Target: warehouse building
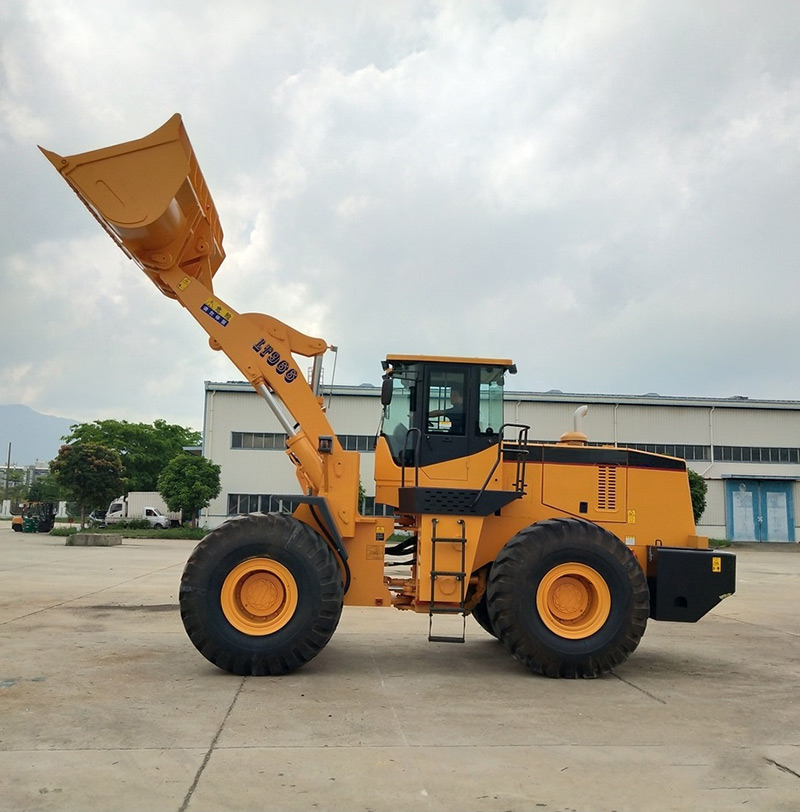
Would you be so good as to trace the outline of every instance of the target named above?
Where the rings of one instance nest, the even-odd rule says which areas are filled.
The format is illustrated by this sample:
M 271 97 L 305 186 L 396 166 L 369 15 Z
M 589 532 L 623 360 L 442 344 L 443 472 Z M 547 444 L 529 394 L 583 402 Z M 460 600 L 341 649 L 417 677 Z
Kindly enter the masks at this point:
M 505 392 L 505 422 L 529 425 L 531 441 L 553 442 L 573 427 L 573 416 L 578 406 L 589 405 L 581 427 L 592 444 L 618 445 L 684 458 L 708 483 L 707 508 L 698 525 L 698 532 L 709 537 L 737 541 L 794 542 L 798 539 L 794 508 L 800 493 L 800 401 L 767 401 L 736 397 L 722 399 L 665 397 L 652 393 L 644 395 L 584 395 L 555 392 Z M 205 398 L 203 454 L 222 468 L 222 492 L 203 513 L 203 521 L 212 528 L 234 514 L 292 508 L 291 495 L 300 493 L 293 467 L 284 453 L 285 433 L 264 402 L 246 382 L 205 383 Z M 325 399 L 329 418 L 344 448 L 362 451 L 361 477 L 366 496 L 363 512 L 385 512 L 385 507 L 374 503 L 374 445 L 381 418 L 380 387 L 366 386 L 334 386 Z

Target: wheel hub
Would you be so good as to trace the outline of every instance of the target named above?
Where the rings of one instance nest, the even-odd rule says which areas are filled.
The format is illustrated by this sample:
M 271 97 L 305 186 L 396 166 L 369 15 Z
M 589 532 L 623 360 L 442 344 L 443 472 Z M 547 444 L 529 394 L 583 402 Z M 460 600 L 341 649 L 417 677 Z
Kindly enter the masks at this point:
M 254 616 L 265 617 L 274 613 L 281 605 L 285 598 L 285 590 L 281 582 L 270 573 L 256 573 L 249 576 L 240 584 L 240 598 L 243 608 Z
M 220 596 L 222 610 L 226 618 L 234 628 L 249 635 L 260 636 L 271 634 L 279 630 L 289 622 L 297 607 L 298 593 L 296 582 L 288 569 L 277 561 L 265 558 L 253 558 L 242 562 L 229 573 L 223 584 Z
M 557 581 L 552 590 L 550 602 L 553 610 L 562 618 L 566 620 L 578 618 L 585 610 L 591 600 L 585 584 L 579 579 L 569 576 L 564 576 Z
M 595 570 L 585 564 L 572 562 L 554 567 L 542 579 L 537 590 L 536 601 L 540 617 L 549 630 L 562 637 L 572 639 L 583 639 L 599 631 L 608 618 L 611 607 L 610 591 L 604 578 Z

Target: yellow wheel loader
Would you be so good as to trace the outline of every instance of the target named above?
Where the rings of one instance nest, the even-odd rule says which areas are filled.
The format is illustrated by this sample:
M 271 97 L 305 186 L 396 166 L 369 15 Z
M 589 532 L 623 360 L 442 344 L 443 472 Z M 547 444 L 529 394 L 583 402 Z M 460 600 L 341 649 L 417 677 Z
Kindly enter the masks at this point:
M 67 157 L 42 150 L 105 230 L 165 295 L 178 301 L 208 333 L 211 348 L 225 353 L 273 411 L 287 435 L 286 450 L 302 489 L 294 514 L 254 514 L 232 519 L 207 534 L 187 560 L 180 587 L 180 610 L 188 636 L 203 656 L 221 668 L 238 675 L 277 675 L 291 672 L 317 655 L 335 631 L 343 605 L 394 607 L 427 614 L 429 640 L 462 642 L 468 614 L 532 671 L 554 677 L 593 677 L 619 666 L 636 649 L 649 619 L 694 623 L 735 589 L 735 556 L 709 549 L 707 538 L 696 536 L 685 461 L 625 448 L 590 445 L 578 424 L 554 443 L 530 442 L 527 427 L 504 421 L 503 383 L 516 369 L 510 359 L 391 355 L 383 361 L 382 426 L 375 453 L 375 501 L 394 507 L 393 518 L 359 514 L 359 453 L 343 449 L 323 408 L 319 382 L 327 341 L 303 334 L 266 313 L 239 312 L 213 292 L 213 278 L 225 257 L 219 217 L 179 114 L 153 133 L 139 140 Z M 405 562 L 405 576 L 386 575 L 392 562 Z M 301 373 L 306 361 L 312 359 L 310 381 Z

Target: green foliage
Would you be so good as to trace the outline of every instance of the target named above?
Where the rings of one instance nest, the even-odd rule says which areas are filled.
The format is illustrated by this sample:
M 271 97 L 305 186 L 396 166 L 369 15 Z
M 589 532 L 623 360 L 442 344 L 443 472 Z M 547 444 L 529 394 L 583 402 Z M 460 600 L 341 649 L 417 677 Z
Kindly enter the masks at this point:
M 49 535 L 53 536 L 62 537 L 67 537 L 79 532 L 79 528 L 75 526 L 70 526 L 66 527 L 62 525 L 63 526 L 56 526 L 50 531 Z
M 733 546 L 731 540 L 726 539 L 709 538 L 709 546 L 714 549 L 728 548 Z
M 153 530 L 152 526 L 146 519 L 129 519 L 113 523 L 113 529 Z
M 25 498 L 26 486 L 24 482 L 25 476 L 25 471 L 18 469 L 8 469 L 4 468 L 3 473 L 4 487 L 2 495 L 4 499 L 8 499 L 14 502 L 22 502 Z
M 58 481 L 52 472 L 39 476 L 32 484 L 28 490 L 27 501 L 34 502 L 58 502 L 60 499 L 60 487 Z
M 705 510 L 707 503 L 707 483 L 703 477 L 691 469 L 687 469 L 688 473 L 691 498 L 695 524 L 698 522 Z
M 62 488 L 79 503 L 82 527 L 85 522 L 86 508 L 109 502 L 121 490 L 123 468 L 119 453 L 115 450 L 93 442 L 77 442 L 61 446 L 57 458 L 50 463 L 50 472 Z
M 159 419 L 150 424 L 113 420 L 97 420 L 93 422 L 73 425 L 70 434 L 64 438 L 67 442 L 95 442 L 118 451 L 123 463 L 123 486 L 119 491 L 157 491 L 158 477 L 168 462 L 182 451 L 183 447 L 201 445 L 201 434 L 195 430 L 168 423 Z
M 163 470 L 158 480 L 158 489 L 170 511 L 183 511 L 184 517 L 194 519 L 202 508 L 207 506 L 212 499 L 219 495 L 221 489 L 220 480 L 220 467 L 203 457 L 184 453 L 170 460 Z
M 166 529 L 155 532 L 148 524 L 148 528 L 139 530 L 126 528 L 121 528 L 116 523 L 113 528 L 93 529 L 92 533 L 121 535 L 125 538 L 139 538 L 150 539 L 157 538 L 158 540 L 173 539 L 200 540 L 208 534 L 208 528 L 194 528 L 186 527 Z M 50 536 L 67 537 L 81 531 L 76 526 L 68 527 L 63 526 L 57 526 L 50 532 Z

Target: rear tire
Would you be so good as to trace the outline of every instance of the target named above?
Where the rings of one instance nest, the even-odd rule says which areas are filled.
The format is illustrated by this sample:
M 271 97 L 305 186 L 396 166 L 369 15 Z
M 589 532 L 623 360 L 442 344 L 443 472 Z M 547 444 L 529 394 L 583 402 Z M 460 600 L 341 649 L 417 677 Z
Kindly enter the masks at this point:
M 498 635 L 495 631 L 488 613 L 487 600 L 485 592 L 480 601 L 472 608 L 471 615 L 484 630 L 497 639 Z
M 285 514 L 246 515 L 227 522 L 209 533 L 194 550 L 185 567 L 180 588 L 181 615 L 187 634 L 200 653 L 219 668 L 238 675 L 281 675 L 291 672 L 316 656 L 329 641 L 339 621 L 343 602 L 343 587 L 338 565 L 332 552 L 320 535 L 303 523 Z
M 633 553 L 611 533 L 587 521 L 575 519 L 552 519 L 524 528 L 506 544 L 493 564 L 487 589 L 487 605 L 490 622 L 505 646 L 532 671 L 552 677 L 591 678 L 610 671 L 627 659 L 637 646 L 645 630 L 649 612 L 649 593 L 645 576 Z

